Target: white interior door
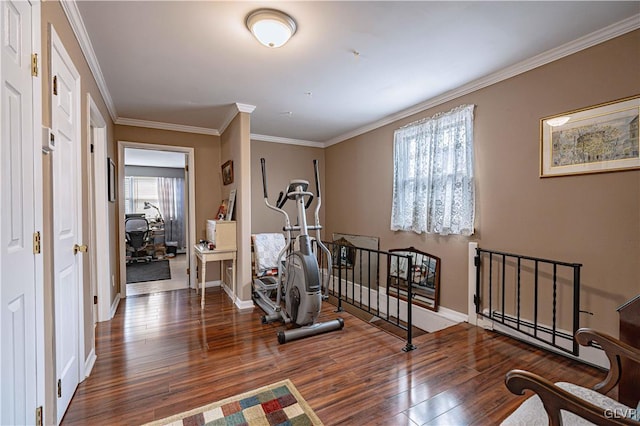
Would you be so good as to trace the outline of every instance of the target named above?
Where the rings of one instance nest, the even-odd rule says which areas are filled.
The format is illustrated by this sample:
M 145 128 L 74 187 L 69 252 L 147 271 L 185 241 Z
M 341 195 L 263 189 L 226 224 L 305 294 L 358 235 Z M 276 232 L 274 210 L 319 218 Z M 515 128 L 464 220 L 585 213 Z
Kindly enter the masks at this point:
M 95 280 L 96 294 L 98 301 L 97 306 L 97 322 L 111 320 L 111 277 L 110 273 L 111 255 L 109 216 L 107 177 L 107 144 L 106 123 L 100 111 L 91 96 L 87 94 L 88 113 L 90 129 L 90 141 L 93 147 L 91 157 L 93 168 L 93 218 L 95 237 L 91 252 L 92 261 L 95 265 Z
M 33 242 L 35 215 L 33 96 L 31 65 L 32 41 L 32 5 L 24 1 L 1 1 L 0 6 L 1 13 L 0 32 L 2 41 L 0 62 L 1 100 L 0 188 L 0 271 L 1 275 L 0 298 L 0 424 L 33 424 L 35 420 L 35 409 L 37 405 L 37 378 L 36 267 L 36 256 Z
M 80 77 L 71 60 L 54 30 L 51 26 L 51 96 L 52 130 L 55 135 L 56 147 L 52 154 L 52 186 L 54 265 L 55 344 L 57 391 L 57 421 L 60 422 L 80 380 L 80 366 L 84 365 L 82 353 L 84 349 L 80 344 L 82 337 L 80 326 L 82 322 L 82 263 L 81 252 L 75 252 L 74 247 L 82 244 L 81 220 L 82 191 L 80 170 Z

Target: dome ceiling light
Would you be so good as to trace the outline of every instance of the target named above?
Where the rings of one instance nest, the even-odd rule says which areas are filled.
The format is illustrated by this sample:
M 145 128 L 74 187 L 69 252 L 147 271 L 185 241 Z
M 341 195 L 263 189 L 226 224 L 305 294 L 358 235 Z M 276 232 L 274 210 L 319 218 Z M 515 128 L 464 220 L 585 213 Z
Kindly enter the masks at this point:
M 271 48 L 276 48 L 280 47 L 286 43 L 296 31 L 296 23 L 290 16 L 280 11 L 272 9 L 259 9 L 247 15 L 246 26 L 260 43 Z

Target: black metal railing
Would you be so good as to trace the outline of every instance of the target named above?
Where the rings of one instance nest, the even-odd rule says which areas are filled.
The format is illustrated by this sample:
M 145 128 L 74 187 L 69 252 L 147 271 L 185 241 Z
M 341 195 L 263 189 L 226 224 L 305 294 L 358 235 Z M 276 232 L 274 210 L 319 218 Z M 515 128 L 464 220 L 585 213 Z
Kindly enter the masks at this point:
M 344 310 L 343 304 L 347 304 L 382 321 L 393 325 L 406 333 L 406 343 L 402 351 L 409 351 L 416 348 L 412 342 L 412 310 L 406 301 L 414 299 L 410 284 L 404 292 L 405 297 L 397 297 L 392 294 L 394 289 L 396 295 L 401 293 L 400 288 L 388 288 L 393 285 L 388 278 L 388 265 L 394 262 L 399 265 L 402 259 L 407 262 L 408 270 L 412 270 L 411 257 L 378 250 L 363 248 L 331 242 L 323 242 L 332 255 L 332 268 L 328 271 L 325 256 L 322 251 L 316 250 L 320 267 L 322 283 L 328 282 L 328 291 L 331 301 L 336 304 L 338 312 Z
M 505 327 L 515 330 L 537 341 L 542 342 L 564 352 L 578 356 L 578 344 L 573 337 L 579 326 L 580 298 L 580 278 L 581 264 L 564 262 L 515 254 L 476 248 L 475 264 L 476 268 L 476 290 L 474 300 L 477 314 Z

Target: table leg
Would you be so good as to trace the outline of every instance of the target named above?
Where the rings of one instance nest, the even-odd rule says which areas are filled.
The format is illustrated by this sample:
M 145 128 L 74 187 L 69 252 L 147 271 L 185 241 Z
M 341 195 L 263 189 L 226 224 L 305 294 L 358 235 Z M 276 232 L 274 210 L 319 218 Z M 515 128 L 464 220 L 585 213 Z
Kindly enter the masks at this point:
M 225 283 L 224 264 L 224 260 L 220 260 L 219 262 L 220 266 L 220 278 L 221 282 L 222 290 L 224 290 Z
M 231 284 L 232 292 L 235 299 L 237 295 L 236 276 L 236 257 L 234 256 L 232 260 L 232 280 Z
M 205 303 L 205 287 L 206 267 L 206 262 L 203 258 L 201 264 L 202 265 L 201 270 L 201 308 L 204 309 Z

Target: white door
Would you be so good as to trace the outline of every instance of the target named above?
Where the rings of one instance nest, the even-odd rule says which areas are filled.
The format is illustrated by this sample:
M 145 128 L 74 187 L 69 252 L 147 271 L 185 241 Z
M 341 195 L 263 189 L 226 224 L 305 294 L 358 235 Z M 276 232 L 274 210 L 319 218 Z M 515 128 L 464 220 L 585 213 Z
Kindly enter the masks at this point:
M 107 179 L 107 144 L 106 123 L 100 111 L 91 96 L 87 93 L 88 115 L 89 119 L 91 143 L 92 147 L 89 161 L 92 165 L 93 175 L 93 216 L 93 231 L 96 237 L 92 242 L 91 258 L 95 268 L 95 294 L 97 298 L 97 305 L 94 305 L 94 312 L 97 307 L 97 322 L 106 321 L 112 318 L 110 310 L 111 294 L 110 251 L 111 253 L 110 239 L 108 194 Z
M 34 113 L 31 65 L 32 40 L 32 6 L 28 2 L 1 1 L 0 5 L 1 15 L 0 27 L 1 47 L 0 67 L 1 95 L 0 192 L 0 284 L 0 424 L 33 424 L 38 401 L 37 340 L 36 304 L 37 290 L 36 264 L 40 255 L 34 253 L 35 210 L 34 147 Z
M 82 252 L 75 252 L 74 247 L 82 244 L 81 222 L 82 218 L 80 207 L 82 199 L 80 165 L 80 77 L 71 60 L 54 30 L 51 26 L 51 89 L 52 131 L 55 135 L 56 147 L 52 154 L 52 184 L 54 267 L 55 331 L 55 345 L 57 392 L 57 419 L 60 423 L 80 380 L 80 366 L 85 364 L 81 354 L 84 349 L 80 343 L 83 332 L 80 328 L 82 317 L 81 293 L 82 287 Z

